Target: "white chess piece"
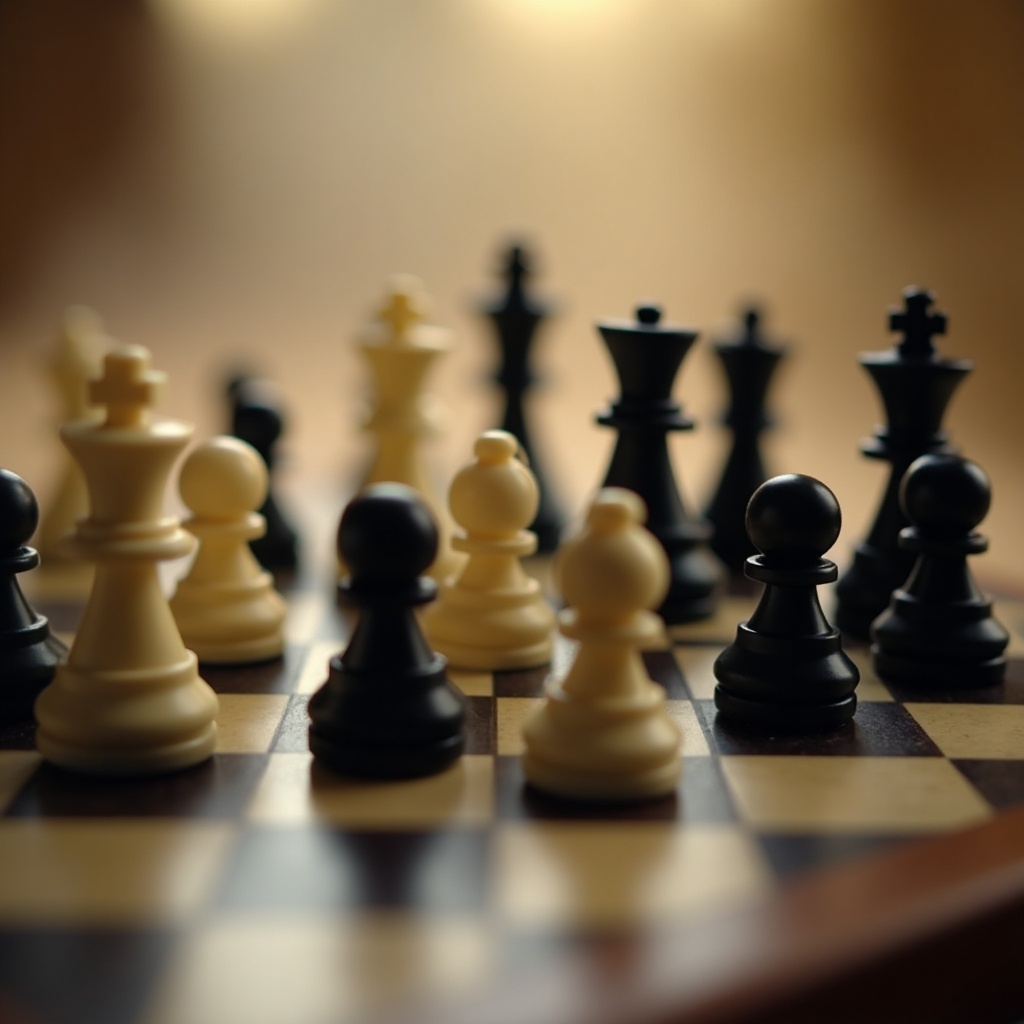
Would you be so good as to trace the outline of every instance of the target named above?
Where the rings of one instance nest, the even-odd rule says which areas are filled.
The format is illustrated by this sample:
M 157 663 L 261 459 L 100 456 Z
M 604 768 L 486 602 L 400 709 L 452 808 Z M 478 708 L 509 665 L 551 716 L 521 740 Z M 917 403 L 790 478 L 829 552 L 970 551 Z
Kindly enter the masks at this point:
M 185 556 L 195 544 L 176 519 L 163 513 L 166 478 L 192 433 L 191 425 L 152 416 L 149 409 L 164 375 L 149 370 L 149 351 L 137 346 L 123 346 L 105 356 L 103 377 L 90 385 L 89 400 L 107 411 L 102 423 L 79 421 L 63 425 L 60 435 L 85 473 L 91 508 L 68 542 L 76 554 L 96 564 L 93 588 L 66 663 L 59 666 L 54 679 L 36 701 L 37 746 L 46 759 L 65 768 L 91 774 L 123 775 L 160 773 L 194 765 L 214 753 L 218 698 L 198 673 L 196 656 L 185 648 L 158 579 L 157 563 Z
M 194 450 L 185 461 L 178 480 L 182 498 L 194 515 L 183 524 L 200 542 L 196 557 L 186 577 L 180 581 L 170 605 L 185 644 L 205 664 L 236 664 L 257 662 L 279 657 L 285 648 L 282 627 L 286 612 L 285 601 L 274 588 L 272 575 L 261 568 L 249 546 L 249 541 L 263 535 L 267 525 L 258 510 L 266 496 L 268 481 L 266 465 L 253 447 L 240 439 L 224 436 L 211 439 Z
M 389 283 L 387 296 L 376 321 L 363 330 L 359 345 L 372 370 L 376 404 L 364 427 L 373 437 L 376 444 L 372 463 L 364 483 L 394 482 L 406 484 L 418 492 L 434 514 L 440 533 L 438 555 L 427 574 L 439 582 L 458 569 L 464 559 L 453 552 L 450 545 L 451 523 L 426 464 L 425 443 L 440 432 L 441 410 L 436 397 L 425 390 L 426 377 L 436 360 L 451 348 L 450 332 L 440 326 L 424 323 L 428 300 L 421 281 L 410 275 L 396 275 Z
M 658 605 L 667 591 L 669 575 L 666 556 L 657 540 L 640 525 L 647 512 L 639 496 L 619 488 L 602 489 L 589 510 L 584 528 L 557 554 L 556 579 L 569 607 L 560 617 L 561 632 L 580 643 L 567 677 L 548 684 L 547 699 L 525 722 L 523 767 L 527 780 L 539 789 L 573 799 L 623 801 L 651 798 L 674 792 L 681 771 L 680 732 L 666 710 L 664 690 L 648 677 L 639 651 L 664 639 L 662 620 L 649 609 Z
M 437 601 L 423 610 L 422 623 L 429 642 L 455 668 L 487 671 L 538 666 L 550 662 L 555 615 L 543 598 L 538 582 L 527 575 L 520 560 L 536 550 L 537 537 L 526 529 L 535 516 L 540 498 L 536 481 L 523 461 L 516 457 L 520 447 L 512 434 L 495 429 L 480 436 L 474 446 L 475 459 L 455 476 L 449 492 L 450 509 L 457 524 L 463 528 L 452 540 L 454 550 L 467 553 L 469 559 L 459 573 L 442 584 Z

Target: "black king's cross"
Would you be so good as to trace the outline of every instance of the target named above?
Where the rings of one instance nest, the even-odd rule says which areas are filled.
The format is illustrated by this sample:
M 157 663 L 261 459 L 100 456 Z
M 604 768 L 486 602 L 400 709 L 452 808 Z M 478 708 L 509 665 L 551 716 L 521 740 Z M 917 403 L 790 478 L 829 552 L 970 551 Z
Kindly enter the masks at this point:
M 889 315 L 889 330 L 896 332 L 902 332 L 904 336 L 898 344 L 901 357 L 931 357 L 935 351 L 932 337 L 945 335 L 947 326 L 947 316 L 939 311 L 929 312 L 935 300 L 934 294 L 925 289 L 910 287 L 903 291 L 904 305 L 903 310 L 891 309 Z

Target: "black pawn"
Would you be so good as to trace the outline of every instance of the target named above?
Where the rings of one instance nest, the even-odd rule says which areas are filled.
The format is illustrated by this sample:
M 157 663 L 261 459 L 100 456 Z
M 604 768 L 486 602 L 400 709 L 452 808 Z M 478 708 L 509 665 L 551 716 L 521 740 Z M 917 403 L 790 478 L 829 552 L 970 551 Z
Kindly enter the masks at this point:
M 747 507 L 746 522 L 750 538 L 761 553 L 746 560 L 746 576 L 765 585 L 764 593 L 749 620 L 738 625 L 735 641 L 719 655 L 714 665 L 716 706 L 723 720 L 754 731 L 769 733 L 814 733 L 838 728 L 853 718 L 856 708 L 855 690 L 860 672 L 842 649 L 841 634 L 824 618 L 816 588 L 837 578 L 836 564 L 822 556 L 838 540 L 841 524 L 840 506 L 831 490 L 813 477 L 790 474 L 771 478 L 754 492 Z
M 946 333 L 947 319 L 943 313 L 931 310 L 935 297 L 925 289 L 909 288 L 904 291 L 904 309 L 889 311 L 889 329 L 904 334 L 897 346 L 888 351 L 863 353 L 859 358 L 880 391 L 887 417 L 887 425 L 876 428 L 874 436 L 862 442 L 861 451 L 868 457 L 889 462 L 891 467 L 885 492 L 869 535 L 856 546 L 854 559 L 837 586 L 836 624 L 849 636 L 867 639 L 872 622 L 887 606 L 892 592 L 906 580 L 915 560 L 912 552 L 899 546 L 900 531 L 909 524 L 899 504 L 899 484 L 912 461 L 925 454 L 954 452 L 941 425 L 943 414 L 957 386 L 972 369 L 970 361 L 945 359 L 936 352 L 933 337 Z
M 669 432 L 692 430 L 694 425 L 670 395 L 682 360 L 698 336 L 694 330 L 660 325 L 661 308 L 648 304 L 637 308 L 635 323 L 616 321 L 598 323 L 598 329 L 610 352 L 620 381 L 621 395 L 607 412 L 596 417 L 599 424 L 616 429 L 618 437 L 604 485 L 628 488 L 642 497 L 648 509 L 647 528 L 659 540 L 669 558 L 670 582 L 668 593 L 658 612 L 668 624 L 700 619 L 713 614 L 724 569 L 707 546 L 712 529 L 705 520 L 690 516 L 683 503 L 672 468 L 667 442 Z
M 760 434 L 773 423 L 764 406 L 769 381 L 785 351 L 769 343 L 762 333 L 760 311 L 752 308 L 745 311 L 739 337 L 715 344 L 715 351 L 724 367 L 730 394 L 730 406 L 722 422 L 732 431 L 732 446 L 718 486 L 705 514 L 713 529 L 711 548 L 734 575 L 741 575 L 746 559 L 756 551 L 749 539 L 745 525 L 745 510 L 751 495 L 767 478 L 759 446 Z
M 904 585 L 893 593 L 889 607 L 872 625 L 872 657 L 877 674 L 886 681 L 936 689 L 997 685 L 1003 678 L 1007 662 L 1004 653 L 1009 638 L 1005 629 L 991 616 L 991 603 L 976 587 L 967 564 L 967 557 L 987 550 L 987 539 L 974 530 L 988 512 L 991 494 L 988 478 L 978 465 L 955 455 L 926 455 L 912 463 L 899 489 L 902 508 L 912 525 L 901 531 L 900 546 L 917 561 Z
M 67 653 L 66 647 L 50 633 L 48 619 L 34 612 L 21 592 L 16 575 L 39 566 L 39 555 L 26 544 L 38 525 L 39 514 L 36 499 L 25 481 L 13 472 L 0 468 L 0 727 L 31 720 L 35 699 L 53 678 L 57 665 Z
M 538 327 L 551 313 L 551 307 L 526 289 L 530 271 L 528 256 L 522 245 L 512 245 L 507 252 L 503 274 L 507 288 L 499 298 L 481 305 L 481 312 L 491 320 L 497 332 L 501 356 L 501 364 L 495 378 L 504 395 L 504 406 L 500 427 L 518 439 L 538 485 L 540 501 L 535 518 L 529 528 L 538 536 L 538 552 L 549 553 L 557 550 L 566 520 L 555 498 L 533 443 L 525 410 L 527 395 L 537 382 L 531 367 L 530 355 Z
M 266 521 L 266 531 L 264 535 L 250 542 L 253 553 L 263 567 L 272 571 L 297 569 L 299 558 L 297 533 L 282 513 L 274 491 L 276 447 L 284 429 L 285 423 L 279 400 L 265 381 L 241 375 L 229 382 L 228 393 L 231 404 L 231 433 L 250 444 L 263 458 L 268 470 L 268 487 L 266 499 L 259 511 Z
M 358 622 L 345 652 L 331 659 L 328 680 L 310 699 L 309 747 L 315 756 L 341 774 L 373 778 L 398 778 L 422 776 L 439 772 L 457 760 L 464 750 L 465 700 L 448 680 L 445 659 L 428 648 L 413 610 L 435 598 L 436 584 L 422 575 L 437 555 L 438 531 L 432 516 L 415 491 L 401 484 L 384 483 L 370 486 L 350 502 L 342 516 L 338 533 L 338 554 L 352 575 L 339 587 L 344 598 L 359 610 Z

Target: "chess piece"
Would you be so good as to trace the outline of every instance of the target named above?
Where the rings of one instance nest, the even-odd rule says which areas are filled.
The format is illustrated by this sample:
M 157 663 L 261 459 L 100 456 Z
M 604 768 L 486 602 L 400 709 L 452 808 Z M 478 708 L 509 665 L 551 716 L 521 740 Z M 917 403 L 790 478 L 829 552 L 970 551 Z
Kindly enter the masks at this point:
M 617 430 L 618 438 L 603 486 L 628 488 L 640 495 L 648 510 L 647 528 L 661 543 L 669 559 L 670 577 L 669 589 L 658 611 L 666 623 L 681 623 L 709 616 L 714 610 L 724 569 L 706 545 L 712 531 L 706 521 L 691 517 L 683 504 L 672 468 L 667 442 L 668 432 L 692 430 L 694 425 L 670 396 L 681 362 L 697 336 L 695 331 L 660 324 L 661 312 L 657 306 L 640 306 L 636 311 L 636 322 L 612 321 L 597 324 L 610 353 L 621 383 L 621 397 L 596 422 Z
M 733 575 L 741 575 L 747 557 L 755 553 L 746 531 L 745 510 L 751 495 L 767 478 L 759 447 L 760 434 L 773 423 L 765 408 L 765 397 L 771 377 L 785 350 L 773 345 L 764 337 L 759 309 L 750 308 L 744 311 L 742 329 L 736 338 L 716 343 L 715 350 L 725 370 L 731 401 L 723 422 L 732 432 L 732 446 L 719 483 L 706 512 L 706 518 L 714 529 L 709 545 Z
M 908 580 L 893 593 L 888 609 L 873 623 L 871 652 L 876 672 L 885 681 L 935 689 L 998 685 L 1005 675 L 1008 633 L 992 616 L 991 602 L 977 589 L 968 567 L 967 557 L 987 550 L 987 539 L 975 530 L 988 512 L 991 494 L 989 480 L 979 466 L 955 455 L 925 455 L 911 463 L 900 489 L 901 508 L 911 524 L 899 535 L 902 548 L 917 558 Z
M 789 474 L 770 479 L 755 491 L 747 507 L 746 522 L 751 541 L 761 553 L 747 559 L 746 576 L 765 585 L 763 595 L 749 620 L 738 625 L 735 641 L 720 654 L 714 663 L 716 706 L 722 721 L 766 733 L 813 733 L 837 728 L 850 720 L 855 712 L 859 671 L 842 649 L 841 634 L 827 622 L 818 599 L 817 586 L 836 580 L 837 565 L 823 556 L 837 541 L 841 525 L 841 511 L 835 496 L 822 482 L 808 476 Z
M 231 407 L 231 434 L 252 446 L 258 453 L 266 465 L 268 477 L 266 495 L 258 511 L 266 525 L 265 531 L 250 542 L 254 554 L 260 564 L 273 572 L 295 570 L 299 563 L 299 545 L 296 531 L 282 511 L 275 488 L 278 443 L 285 429 L 285 420 L 280 400 L 268 381 L 240 374 L 231 381 L 228 390 Z
M 372 370 L 377 403 L 364 428 L 375 438 L 375 455 L 364 483 L 397 482 L 415 489 L 426 502 L 440 530 L 437 556 L 427 573 L 440 582 L 454 572 L 464 560 L 450 549 L 451 524 L 427 467 L 424 443 L 439 432 L 441 416 L 437 399 L 423 389 L 427 375 L 436 360 L 450 348 L 449 331 L 425 322 L 428 301 L 422 283 L 410 274 L 393 277 L 377 321 L 365 329 L 360 339 L 360 347 Z
M 284 649 L 283 624 L 287 608 L 269 573 L 260 569 L 249 543 L 263 533 L 266 524 L 255 509 L 261 505 L 267 492 L 267 465 L 250 445 L 234 437 L 216 437 L 195 449 L 184 462 L 179 481 L 181 497 L 194 514 L 184 525 L 198 540 L 198 552 L 187 576 L 179 582 L 170 605 L 185 644 L 205 664 L 237 664 L 258 662 L 280 657 Z
M 421 575 L 435 559 L 439 533 L 429 510 L 417 492 L 402 484 L 384 483 L 368 486 L 350 502 L 343 513 L 338 532 L 339 555 L 350 570 L 350 576 L 341 586 L 342 596 L 359 610 L 359 619 L 344 654 L 331 659 L 328 679 L 309 701 L 309 746 L 315 757 L 341 774 L 374 778 L 415 777 L 439 772 L 458 759 L 464 748 L 465 700 L 448 680 L 444 658 L 427 647 L 413 609 L 434 599 L 437 584 Z
M 946 334 L 947 318 L 943 313 L 930 311 L 935 299 L 932 293 L 915 287 L 904 290 L 904 310 L 890 310 L 889 327 L 904 334 L 897 346 L 889 351 L 864 353 L 859 359 L 879 387 L 889 426 L 876 428 L 875 436 L 862 442 L 861 450 L 867 457 L 890 462 L 891 468 L 885 493 L 868 536 L 856 546 L 854 559 L 837 586 L 836 624 L 849 636 L 866 639 L 873 621 L 887 606 L 892 592 L 905 581 L 914 563 L 913 552 L 900 546 L 899 535 L 908 524 L 899 503 L 899 485 L 909 465 L 922 454 L 954 452 L 941 425 L 943 414 L 957 386 L 971 370 L 971 362 L 940 357 L 934 348 L 933 337 Z
M 157 563 L 189 554 L 195 542 L 174 518 L 162 512 L 166 478 L 193 431 L 190 425 L 152 416 L 150 409 L 163 376 L 149 369 L 149 351 L 137 346 L 122 346 L 105 356 L 103 377 L 90 384 L 89 401 L 106 409 L 103 423 L 75 422 L 62 426 L 61 437 L 85 473 L 91 509 L 68 542 L 78 556 L 96 563 L 93 588 L 66 663 L 59 665 L 53 681 L 36 700 L 39 751 L 50 762 L 82 773 L 108 775 L 145 775 L 185 768 L 208 758 L 215 750 L 217 697 L 198 674 L 196 656 L 185 648 L 157 576 Z
M 560 632 L 580 643 L 565 681 L 552 680 L 547 686 L 547 700 L 525 721 L 523 767 L 528 783 L 543 791 L 568 798 L 597 801 L 633 801 L 674 793 L 681 770 L 679 729 L 666 711 L 664 690 L 649 678 L 639 650 L 664 641 L 663 623 L 649 609 L 660 601 L 670 582 L 666 557 L 656 539 L 642 527 L 644 504 L 635 494 L 618 488 L 602 489 L 590 509 L 582 532 L 564 545 L 556 560 L 557 583 L 570 608 L 560 615 Z
M 528 255 L 521 245 L 511 245 L 507 252 L 504 273 L 507 288 L 502 296 L 481 305 L 481 312 L 491 320 L 497 332 L 501 356 L 501 365 L 495 378 L 504 395 L 501 429 L 513 434 L 519 441 L 538 486 L 540 499 L 535 516 L 528 528 L 537 536 L 537 549 L 542 553 L 552 553 L 557 549 L 564 526 L 565 519 L 537 456 L 526 414 L 527 396 L 536 383 L 530 362 L 530 356 L 538 328 L 551 313 L 551 307 L 526 289 L 530 271 Z
M 5 469 L 0 469 L 0 727 L 31 721 L 33 704 L 41 691 L 52 680 L 57 665 L 67 653 L 64 644 L 51 635 L 47 619 L 33 611 L 21 592 L 16 575 L 39 566 L 39 554 L 27 544 L 39 521 L 38 507 L 33 493 L 21 477 Z
M 78 305 L 65 311 L 55 351 L 48 367 L 60 398 L 59 423 L 89 418 L 98 419 L 98 412 L 87 401 L 87 381 L 99 375 L 101 349 L 108 347 L 100 319 L 94 311 Z M 58 573 L 72 585 L 78 584 L 87 591 L 92 576 L 91 567 L 72 558 L 62 544 L 63 539 L 72 533 L 79 518 L 84 518 L 88 512 L 88 498 L 85 481 L 79 468 L 65 451 L 57 489 L 45 505 L 35 544 L 42 560 L 43 571 L 48 575 Z
M 536 550 L 536 536 L 524 528 L 533 519 L 538 503 L 538 488 L 532 473 L 517 455 L 520 451 L 516 437 L 504 431 L 489 431 L 475 441 L 474 460 L 455 476 L 449 494 L 451 513 L 462 530 L 453 537 L 453 548 L 469 556 L 461 572 L 442 584 L 438 601 L 424 610 L 422 621 L 426 636 L 436 651 L 445 656 L 452 667 L 488 671 L 539 666 L 551 661 L 554 614 L 542 596 L 539 583 L 524 572 L 520 560 Z

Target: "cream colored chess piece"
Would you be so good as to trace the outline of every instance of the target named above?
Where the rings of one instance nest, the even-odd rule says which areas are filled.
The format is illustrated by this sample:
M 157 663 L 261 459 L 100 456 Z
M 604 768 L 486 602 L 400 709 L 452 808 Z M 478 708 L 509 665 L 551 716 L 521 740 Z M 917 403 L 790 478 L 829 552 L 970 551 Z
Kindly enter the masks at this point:
M 437 520 L 440 533 L 439 554 L 427 573 L 440 582 L 459 568 L 463 560 L 450 547 L 451 523 L 428 470 L 424 449 L 426 442 L 440 432 L 441 411 L 436 397 L 424 390 L 426 378 L 436 359 L 451 348 L 450 332 L 441 327 L 425 323 L 428 301 L 422 282 L 410 275 L 398 275 L 390 280 L 387 297 L 375 321 L 360 336 L 360 346 L 372 370 L 377 404 L 364 427 L 375 438 L 376 450 L 365 484 L 396 482 L 411 486 L 423 497 Z
M 123 346 L 105 356 L 103 377 L 90 385 L 89 400 L 107 411 L 103 423 L 75 422 L 62 426 L 61 437 L 85 473 L 91 508 L 68 542 L 78 556 L 96 563 L 94 585 L 66 664 L 59 665 L 54 680 L 37 699 L 38 748 L 46 759 L 65 768 L 89 774 L 121 775 L 152 774 L 188 767 L 210 757 L 216 743 L 217 696 L 198 674 L 196 656 L 185 648 L 158 579 L 157 563 L 187 555 L 195 542 L 173 517 L 163 514 L 164 483 L 193 430 L 190 425 L 152 416 L 149 409 L 164 375 L 149 370 L 149 352 L 137 346 Z
M 88 403 L 87 390 L 89 380 L 99 375 L 102 349 L 109 347 L 99 316 L 90 308 L 79 306 L 66 309 L 49 369 L 60 399 L 59 424 L 84 419 L 99 420 L 99 412 Z M 73 532 L 77 521 L 88 514 L 88 497 L 84 478 L 78 465 L 65 454 L 57 489 L 45 504 L 35 543 L 41 557 L 41 572 L 48 576 L 60 575 L 71 586 L 78 584 L 86 591 L 92 579 L 91 566 L 71 557 L 63 545 L 63 539 Z
M 576 657 L 564 681 L 549 682 L 546 701 L 525 721 L 523 732 L 526 750 L 522 763 L 527 780 L 539 789 L 566 797 L 585 800 L 629 801 L 672 793 L 681 773 L 680 731 L 666 711 L 664 691 L 647 676 L 639 650 L 664 640 L 661 618 L 647 609 L 658 606 L 667 590 L 669 577 L 666 556 L 656 539 L 640 525 L 647 514 L 642 502 L 634 493 L 616 488 L 601 490 L 589 511 L 582 532 L 564 546 L 557 556 L 556 580 L 570 608 L 559 616 L 561 632 L 580 642 Z
M 518 456 L 519 446 L 513 434 L 493 429 L 477 439 L 474 448 L 475 460 L 457 473 L 449 491 L 449 505 L 456 523 L 464 529 L 451 540 L 454 550 L 467 553 L 469 559 L 459 574 L 442 584 L 437 601 L 425 609 L 421 620 L 429 642 L 455 668 L 482 670 L 528 668 L 550 662 L 555 615 L 541 594 L 539 583 L 526 574 L 519 560 L 537 550 L 537 537 L 525 528 L 532 522 L 540 500 L 536 480 Z
M 238 438 L 223 436 L 211 439 L 194 450 L 185 461 L 179 479 L 180 496 L 194 515 L 183 524 L 199 541 L 197 555 L 186 577 L 180 581 L 170 605 L 185 644 L 204 664 L 242 664 L 269 660 L 281 656 L 284 648 L 283 626 L 287 605 L 274 587 L 272 575 L 261 568 L 250 548 L 249 541 L 263 535 L 267 525 L 257 510 L 265 499 L 269 479 L 265 463 L 253 447 Z

